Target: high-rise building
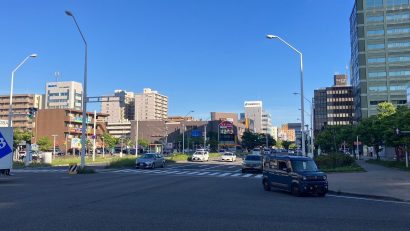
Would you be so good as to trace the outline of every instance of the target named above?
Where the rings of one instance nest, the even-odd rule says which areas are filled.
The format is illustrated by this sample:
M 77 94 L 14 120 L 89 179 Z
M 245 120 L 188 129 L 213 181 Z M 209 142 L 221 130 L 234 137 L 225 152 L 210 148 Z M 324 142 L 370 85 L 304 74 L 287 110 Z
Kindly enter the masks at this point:
M 66 82 L 52 82 L 46 83 L 45 106 L 46 109 L 67 109 L 82 110 L 83 90 L 82 84 L 77 82 L 71 81 Z
M 314 130 L 316 135 L 325 125 L 349 125 L 353 124 L 354 118 L 354 107 L 353 90 L 352 86 L 347 85 L 347 75 L 334 75 L 334 86 L 320 89 L 314 91 Z
M 159 95 L 158 91 L 154 91 L 149 88 L 144 88 L 142 94 L 135 94 L 135 115 L 138 116 L 138 120 L 144 121 L 145 120 L 166 120 L 168 117 L 168 97 L 160 94 Z
M 273 135 L 273 127 L 272 123 L 271 114 L 263 110 L 262 117 L 262 133 L 271 135 L 272 137 Z
M 390 102 L 396 105 L 402 105 L 406 104 L 406 88 L 410 80 L 410 11 L 409 0 L 356 0 L 350 18 L 351 56 L 351 81 L 354 91 L 355 115 L 356 119 L 366 118 L 377 113 L 377 105 L 382 102 Z
M 113 101 L 107 102 L 101 102 L 101 112 L 110 115 L 106 118 L 108 123 L 119 123 L 134 120 L 135 118 L 135 97 L 133 92 L 127 92 L 123 90 L 115 90 L 114 97 L 109 97 Z
M 13 127 L 18 129 L 32 131 L 35 126 L 35 119 L 29 117 L 29 108 L 35 108 L 39 110 L 44 108 L 44 101 L 43 95 L 33 94 L 19 94 L 13 95 L 12 108 L 13 114 L 12 123 Z M 9 95 L 2 95 L 0 98 L 0 120 L 3 121 L 6 126 L 8 126 L 9 105 L 10 101 Z
M 254 125 L 254 131 L 257 133 L 263 133 L 262 127 L 262 123 L 263 107 L 262 109 L 263 104 L 262 101 L 246 101 L 244 102 L 245 112 L 245 117 L 248 119 L 252 120 Z

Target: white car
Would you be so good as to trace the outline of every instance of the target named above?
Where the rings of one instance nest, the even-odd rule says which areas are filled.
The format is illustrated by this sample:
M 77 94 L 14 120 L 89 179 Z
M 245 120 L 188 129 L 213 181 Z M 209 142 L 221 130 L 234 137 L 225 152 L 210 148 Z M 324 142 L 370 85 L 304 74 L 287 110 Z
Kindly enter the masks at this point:
M 228 161 L 235 162 L 236 160 L 236 156 L 235 154 L 230 152 L 228 152 L 224 153 L 221 157 L 221 161 Z
M 209 161 L 209 152 L 205 151 L 196 151 L 192 156 L 192 161 Z

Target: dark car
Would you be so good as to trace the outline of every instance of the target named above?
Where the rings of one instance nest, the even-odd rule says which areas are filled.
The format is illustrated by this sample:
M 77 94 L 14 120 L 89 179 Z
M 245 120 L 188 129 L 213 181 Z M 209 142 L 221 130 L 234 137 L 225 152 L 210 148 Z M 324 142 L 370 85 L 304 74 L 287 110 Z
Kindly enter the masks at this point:
M 326 174 L 320 171 L 317 167 L 313 159 L 307 157 L 293 156 L 267 156 L 264 161 L 263 180 L 263 186 L 266 191 L 270 191 L 273 187 L 291 192 L 293 195 L 298 196 L 305 194 L 316 194 L 322 197 L 325 196 L 328 191 L 328 183 Z

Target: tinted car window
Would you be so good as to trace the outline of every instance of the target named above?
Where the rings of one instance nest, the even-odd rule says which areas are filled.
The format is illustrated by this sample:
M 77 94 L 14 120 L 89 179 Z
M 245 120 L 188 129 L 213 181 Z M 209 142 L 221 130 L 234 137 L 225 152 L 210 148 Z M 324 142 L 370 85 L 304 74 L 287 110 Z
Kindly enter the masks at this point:
M 292 160 L 292 167 L 294 171 L 299 172 L 316 171 L 318 171 L 318 169 L 314 161 L 312 160 L 303 161 L 301 160 Z
M 145 154 L 142 158 L 148 159 L 155 158 L 155 154 Z
M 261 157 L 259 156 L 246 156 L 246 159 L 244 160 L 255 161 L 260 161 L 261 159 Z

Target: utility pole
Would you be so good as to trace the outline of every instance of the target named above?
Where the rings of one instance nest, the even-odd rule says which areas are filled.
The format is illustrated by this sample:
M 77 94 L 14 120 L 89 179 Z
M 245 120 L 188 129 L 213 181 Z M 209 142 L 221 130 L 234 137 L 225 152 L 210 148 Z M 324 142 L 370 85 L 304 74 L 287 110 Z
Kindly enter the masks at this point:
M 92 155 L 93 162 L 95 162 L 95 158 L 96 144 L 96 138 L 97 140 L 96 133 L 96 124 L 97 114 L 95 109 L 94 114 L 94 121 L 93 136 L 93 157 Z

